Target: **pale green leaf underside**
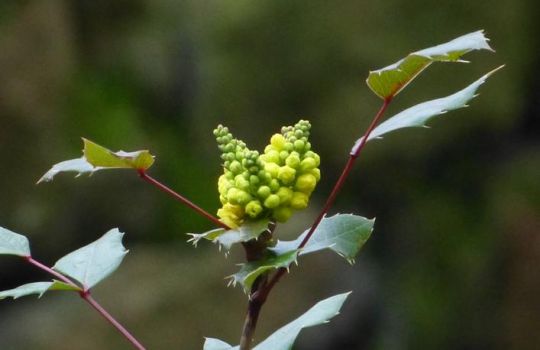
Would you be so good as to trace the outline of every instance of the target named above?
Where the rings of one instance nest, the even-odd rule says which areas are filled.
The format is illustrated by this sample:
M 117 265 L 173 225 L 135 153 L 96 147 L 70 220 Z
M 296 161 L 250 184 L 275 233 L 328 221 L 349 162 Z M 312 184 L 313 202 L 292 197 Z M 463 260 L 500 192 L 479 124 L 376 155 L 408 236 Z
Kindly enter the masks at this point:
M 330 249 L 346 259 L 350 263 L 354 262 L 354 259 L 362 247 L 369 238 L 373 230 L 375 219 L 368 219 L 360 216 L 349 214 L 338 214 L 331 217 L 325 217 L 319 225 L 304 248 L 300 251 L 300 255 L 311 253 L 325 249 Z M 296 249 L 302 241 L 308 231 L 308 229 L 293 241 L 279 241 L 271 250 L 279 254 Z
M 268 227 L 270 221 L 267 219 L 257 221 L 244 223 L 243 225 L 235 229 L 227 230 L 220 228 L 211 230 L 202 234 L 188 233 L 188 235 L 192 236 L 188 241 L 193 243 L 196 246 L 201 239 L 203 239 L 217 243 L 228 251 L 234 244 L 249 241 L 249 240 L 258 238 L 260 234 L 264 232 Z
M 84 146 L 83 153 L 83 157 L 64 161 L 56 164 L 39 179 L 37 183 L 46 182 L 51 181 L 58 173 L 67 172 L 76 172 L 78 177 L 84 173 L 92 173 L 100 170 L 125 168 L 146 170 L 154 163 L 154 157 L 146 150 L 131 152 L 126 152 L 122 151 L 114 152 L 93 142 L 83 138 Z
M 384 68 L 370 72 L 366 81 L 368 85 L 375 94 L 384 99 L 396 95 L 427 67 L 434 62 L 467 62 L 460 59 L 463 55 L 471 51 L 484 49 L 493 51 L 488 43 L 489 39 L 486 38 L 482 30 L 464 35 L 446 43 L 422 50 L 414 52 L 397 62 Z
M 282 254 L 271 256 L 264 259 L 246 263 L 241 265 L 241 269 L 236 273 L 228 277 L 232 280 L 229 282 L 234 285 L 241 284 L 245 292 L 249 292 L 253 284 L 257 278 L 264 273 L 281 268 L 286 268 L 288 269 L 291 264 L 296 261 L 298 254 L 297 249 L 292 251 L 289 251 Z
M 326 299 L 319 302 L 305 313 L 295 320 L 276 331 L 261 343 L 254 347 L 254 350 L 290 350 L 299 334 L 302 329 L 322 324 L 328 323 L 330 319 L 338 315 L 343 304 L 350 293 L 351 292 L 337 295 Z M 240 347 L 233 347 L 226 343 L 220 340 L 211 338 L 207 338 L 204 345 L 204 350 L 235 350 Z
M 462 90 L 449 96 L 429 101 L 416 105 L 401 112 L 396 115 L 391 117 L 376 127 L 369 136 L 368 141 L 374 139 L 379 138 L 383 135 L 396 130 L 411 127 L 426 127 L 426 122 L 435 117 L 444 114 L 449 111 L 461 108 L 468 107 L 467 103 L 475 97 L 478 89 L 486 80 L 490 76 L 504 66 L 501 66 L 488 73 Z M 356 147 L 361 144 L 362 138 L 356 142 L 352 152 L 354 152 Z
M 24 236 L 1 227 L 0 228 L 0 255 L 8 255 L 27 256 L 31 255 L 28 239 Z
M 62 282 L 56 280 L 51 282 L 37 282 L 25 284 L 13 289 L 0 292 L 0 300 L 10 297 L 14 299 L 24 296 L 35 294 L 37 294 L 39 298 L 46 292 L 50 290 L 76 291 L 80 291 L 80 289 Z
M 89 289 L 114 272 L 121 263 L 128 251 L 122 246 L 122 238 L 124 234 L 117 229 L 112 229 L 96 241 L 69 254 L 58 260 L 53 268 L 61 273 L 70 277 L 81 283 L 85 290 Z

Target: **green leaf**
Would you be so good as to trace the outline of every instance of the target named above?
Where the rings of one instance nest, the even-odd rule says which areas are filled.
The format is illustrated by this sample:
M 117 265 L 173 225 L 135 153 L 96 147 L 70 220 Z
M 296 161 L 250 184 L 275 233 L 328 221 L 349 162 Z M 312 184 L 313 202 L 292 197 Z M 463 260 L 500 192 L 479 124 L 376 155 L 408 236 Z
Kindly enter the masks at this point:
M 399 129 L 413 127 L 426 127 L 426 122 L 435 117 L 444 114 L 449 111 L 461 108 L 467 107 L 467 103 L 475 97 L 478 89 L 486 80 L 490 76 L 504 66 L 500 66 L 485 75 L 462 90 L 449 96 L 425 102 L 407 109 L 388 119 L 376 127 L 369 136 L 368 141 L 374 139 L 379 138 L 383 135 Z M 352 151 L 362 143 L 362 137 L 356 143 Z
M 300 251 L 299 255 L 311 253 L 325 249 L 330 249 L 346 259 L 348 262 L 353 263 L 355 258 L 359 251 L 369 238 L 373 230 L 375 219 L 368 219 L 360 216 L 349 214 L 337 214 L 331 217 L 325 217 L 316 229 L 304 248 Z M 278 254 L 297 249 L 309 230 L 305 230 L 295 241 L 278 241 L 275 247 L 270 249 Z
M 146 150 L 131 152 L 117 151 L 119 152 L 113 152 L 93 142 L 83 138 L 84 146 L 83 157 L 64 161 L 56 164 L 39 179 L 37 183 L 46 182 L 51 181 L 58 173 L 67 172 L 77 172 L 77 177 L 84 173 L 92 173 L 100 170 L 109 169 L 125 168 L 146 170 L 154 163 L 154 157 Z
M 254 347 L 254 350 L 291 350 L 296 339 L 302 329 L 322 324 L 328 323 L 330 319 L 339 314 L 341 307 L 350 293 L 348 292 L 328 298 L 319 302 L 298 318 L 292 322 L 279 329 L 258 345 Z M 207 338 L 204 346 L 204 350 L 235 350 L 240 347 L 232 347 L 226 343 L 217 339 Z
M 113 152 L 104 147 L 97 144 L 89 140 L 83 138 L 84 144 L 84 156 L 89 163 L 95 167 L 104 168 L 130 168 L 147 170 L 154 162 L 154 157 L 146 150 L 131 152 L 117 151 L 119 152 Z
M 188 233 L 188 235 L 193 236 L 187 241 L 192 243 L 196 246 L 201 239 L 209 240 L 222 246 L 228 251 L 234 244 L 248 241 L 257 238 L 267 229 L 270 222 L 268 219 L 263 219 L 258 221 L 244 223 L 243 225 L 235 229 L 227 230 L 220 228 L 214 229 L 201 234 L 192 233 Z
M 368 85 L 375 94 L 384 99 L 395 96 L 404 88 L 426 68 L 433 62 L 467 62 L 460 59 L 465 54 L 474 50 L 493 50 L 488 43 L 489 39 L 486 38 L 482 30 L 464 35 L 446 43 L 422 50 L 414 52 L 397 62 L 384 68 L 370 72 L 366 81 Z
M 122 244 L 122 238 L 124 234 L 117 229 L 112 229 L 99 239 L 90 244 L 71 253 L 58 260 L 53 268 L 61 273 L 70 277 L 81 283 L 85 290 L 90 289 L 117 269 L 124 257 L 128 252 Z
M 13 289 L 0 292 L 0 300 L 10 297 L 14 299 L 24 296 L 35 294 L 37 294 L 39 298 L 46 292 L 50 290 L 78 291 L 81 291 L 81 289 L 70 285 L 63 282 L 55 280 L 51 282 L 37 282 L 25 284 Z
M 9 255 L 14 255 L 26 257 L 31 255 L 28 239 L 24 236 L 13 232 L 4 228 L 0 227 L 0 254 Z
M 259 276 L 269 271 L 281 268 L 286 268 L 288 269 L 291 264 L 296 261 L 298 254 L 297 249 L 280 254 L 272 255 L 263 259 L 243 264 L 241 264 L 241 269 L 236 273 L 230 276 L 230 283 L 235 286 L 238 283 L 242 285 L 244 290 L 246 293 L 250 291 L 253 284 Z
M 233 347 L 227 343 L 218 339 L 212 338 L 205 338 L 205 342 L 204 345 L 203 350 L 229 350 L 233 349 Z M 238 348 L 237 346 L 236 349 Z

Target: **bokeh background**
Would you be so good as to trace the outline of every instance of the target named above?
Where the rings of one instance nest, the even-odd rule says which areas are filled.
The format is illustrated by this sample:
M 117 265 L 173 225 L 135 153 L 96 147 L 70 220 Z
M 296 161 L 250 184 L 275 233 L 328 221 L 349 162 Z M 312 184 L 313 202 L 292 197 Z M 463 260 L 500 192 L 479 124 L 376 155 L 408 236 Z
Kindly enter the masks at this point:
M 312 143 L 323 159 L 323 178 L 308 210 L 278 229 L 279 237 L 292 237 L 308 226 L 340 172 L 352 145 L 381 103 L 363 83 L 368 71 L 388 65 L 413 50 L 431 46 L 478 29 L 485 29 L 497 53 L 475 52 L 468 55 L 471 64 L 435 64 L 393 102 L 388 115 L 425 100 L 451 94 L 504 62 L 507 66 L 490 79 L 468 109 L 453 112 L 431 123 L 432 130 L 407 130 L 369 144 L 331 213 L 350 212 L 377 218 L 376 231 L 352 267 L 331 252 L 303 258 L 274 291 L 264 309 L 257 334 L 258 340 L 308 309 L 318 300 L 348 290 L 355 290 L 340 315 L 328 325 L 303 332 L 294 349 L 540 349 L 540 151 L 539 134 L 540 96 L 540 30 L 536 0 L 503 1 L 461 0 L 441 2 L 420 0 L 348 1 L 88 0 L 1 0 L 0 9 L 0 225 L 29 236 L 35 257 L 52 265 L 56 259 L 117 227 L 126 232 L 125 243 L 131 251 L 118 271 L 94 290 L 95 296 L 151 349 L 202 349 L 203 336 L 218 337 L 236 345 L 247 302 L 240 288 L 227 288 L 223 277 L 234 272 L 243 252 L 235 250 L 226 260 L 214 245 L 202 244 L 196 250 L 186 242 L 186 232 L 203 232 L 212 225 L 144 183 L 131 171 L 101 172 L 89 178 L 62 175 L 53 182 L 36 186 L 35 181 L 55 162 L 80 156 L 81 135 L 116 150 L 150 149 L 158 158 L 150 173 L 212 212 L 217 210 L 216 180 L 221 170 L 211 129 L 222 122 L 253 148 L 262 149 L 271 134 L 303 117 L 313 121 Z M 72 294 L 50 293 L 39 300 L 32 297 L 0 302 L 0 348 L 4 350 L 49 349 L 129 349 L 129 345 L 84 303 Z M 16 258 L 1 257 L 0 288 L 5 289 L 48 277 Z

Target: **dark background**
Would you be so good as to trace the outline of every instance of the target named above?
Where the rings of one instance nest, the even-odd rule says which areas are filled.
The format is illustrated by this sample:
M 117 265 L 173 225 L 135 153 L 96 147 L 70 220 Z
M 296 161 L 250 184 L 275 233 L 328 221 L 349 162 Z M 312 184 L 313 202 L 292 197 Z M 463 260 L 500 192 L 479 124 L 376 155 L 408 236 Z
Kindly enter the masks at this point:
M 219 205 L 215 181 L 221 172 L 212 130 L 219 122 L 227 125 L 253 148 L 262 149 L 272 133 L 305 117 L 313 123 L 312 144 L 322 157 L 322 180 L 308 209 L 277 230 L 280 237 L 292 237 L 307 227 L 338 176 L 353 142 L 363 131 L 381 103 L 363 83 L 369 70 L 386 66 L 408 53 L 484 28 L 497 53 L 477 52 L 466 55 L 471 64 L 435 64 L 397 98 L 387 116 L 419 102 L 453 93 L 504 62 L 507 67 L 489 79 L 469 108 L 452 112 L 431 123 L 431 130 L 406 130 L 369 144 L 331 212 L 352 212 L 377 219 L 375 232 L 352 267 L 331 252 L 307 257 L 278 285 L 265 307 L 257 334 L 258 340 L 305 311 L 318 300 L 348 290 L 355 290 L 342 311 L 329 325 L 303 332 L 295 349 L 538 349 L 540 345 L 540 186 L 539 104 L 540 30 L 535 0 L 505 1 L 335 1 L 99 0 L 63 1 L 59 0 L 21 1 L 2 0 L 0 10 L 0 225 L 30 237 L 34 257 L 51 265 L 62 255 L 94 240 L 114 226 L 126 232 L 125 244 L 131 251 L 118 271 L 94 290 L 95 296 L 150 349 L 202 349 L 203 336 L 218 337 L 236 345 L 247 301 L 239 288 L 227 288 L 223 277 L 234 272 L 243 252 L 236 250 L 226 260 L 214 245 L 202 244 L 195 250 L 186 241 L 185 232 L 202 232 L 213 226 L 147 185 L 129 171 L 100 172 L 89 178 L 60 175 L 54 182 L 35 186 L 36 180 L 55 162 L 80 156 L 81 135 L 116 150 L 150 149 L 158 157 L 151 173 L 213 213 Z M 128 349 L 130 345 L 73 294 L 49 293 L 39 301 L 32 297 L 0 303 L 0 349 Z M 0 289 L 49 277 L 15 258 L 1 257 Z

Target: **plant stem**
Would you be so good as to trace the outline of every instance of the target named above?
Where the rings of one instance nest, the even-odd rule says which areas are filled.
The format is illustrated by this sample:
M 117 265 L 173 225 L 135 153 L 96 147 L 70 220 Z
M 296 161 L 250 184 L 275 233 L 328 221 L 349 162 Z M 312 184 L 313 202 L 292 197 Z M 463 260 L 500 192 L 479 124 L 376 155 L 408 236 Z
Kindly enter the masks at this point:
M 73 281 L 69 279 L 65 276 L 61 274 L 49 267 L 34 259 L 30 256 L 25 256 L 25 260 L 31 264 L 43 270 L 69 285 L 73 287 L 80 288 L 80 286 L 76 285 Z
M 312 236 L 318 226 L 333 204 L 337 195 L 348 177 L 355 161 L 364 147 L 371 133 L 383 115 L 391 101 L 393 97 L 389 97 L 384 100 L 382 105 L 370 124 L 363 136 L 357 140 L 350 153 L 349 158 L 341 174 L 327 199 L 325 204 L 316 218 L 310 229 L 298 247 L 299 250 L 304 247 Z M 287 271 L 287 268 L 280 268 L 267 283 L 264 283 L 258 288 L 250 294 L 250 300 L 243 333 L 241 340 L 245 342 L 245 346 L 240 345 L 240 350 L 251 350 L 251 341 L 257 322 L 260 311 L 266 300 L 270 292 L 276 284 Z M 250 338 L 244 339 L 246 335 Z
M 211 221 L 215 224 L 227 230 L 231 229 L 229 226 L 222 222 L 217 218 L 178 193 L 173 190 L 152 177 L 146 173 L 144 169 L 138 169 L 139 176 L 145 181 L 155 186 L 162 191 L 168 194 L 185 205 L 197 212 L 197 213 Z
M 267 275 L 260 277 L 254 284 L 251 292 L 248 304 L 248 308 L 242 331 L 242 333 L 240 341 L 239 350 L 250 350 L 253 339 L 254 334 L 261 309 L 264 303 L 261 299 L 252 297 L 257 291 L 264 287 L 267 281 Z
M 81 297 L 87 302 L 99 313 L 111 324 L 138 350 L 145 350 L 144 346 L 112 316 L 92 297 L 89 291 L 79 293 Z
M 38 261 L 29 256 L 24 257 L 24 259 L 31 264 L 46 272 L 50 274 L 69 285 L 76 288 L 80 290 L 79 295 L 87 302 L 96 310 L 111 324 L 138 350 L 145 350 L 144 346 L 123 326 L 99 304 L 90 294 L 90 290 L 84 290 L 70 279 L 49 267 Z

